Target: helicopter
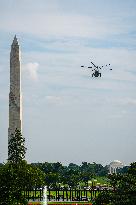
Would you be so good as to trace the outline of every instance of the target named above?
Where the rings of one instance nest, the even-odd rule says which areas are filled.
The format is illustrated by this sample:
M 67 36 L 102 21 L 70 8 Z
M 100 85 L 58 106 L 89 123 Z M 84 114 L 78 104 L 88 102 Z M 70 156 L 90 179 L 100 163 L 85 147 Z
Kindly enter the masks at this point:
M 92 77 L 101 77 L 102 75 L 100 71 L 104 66 L 100 66 L 102 67 L 96 65 L 92 62 L 91 61 L 92 66 L 87 67 L 90 68 L 91 68 L 93 72 L 92 75 Z M 109 64 L 104 65 L 107 67 L 111 65 Z M 86 67 L 82 65 L 81 67 L 83 68 Z M 113 70 L 111 68 L 108 70 Z

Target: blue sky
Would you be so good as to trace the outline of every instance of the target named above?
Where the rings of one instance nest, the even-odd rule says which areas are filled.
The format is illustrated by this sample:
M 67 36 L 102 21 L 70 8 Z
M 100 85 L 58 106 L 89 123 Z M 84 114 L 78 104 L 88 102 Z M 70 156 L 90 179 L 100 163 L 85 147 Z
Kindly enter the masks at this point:
M 102 163 L 107 164 L 116 158 L 126 164 L 135 161 L 136 134 L 135 132 L 136 110 L 136 67 L 135 63 L 136 59 L 136 4 L 135 0 L 50 0 L 24 0 L 20 1 L 14 0 L 0 0 L 0 103 L 0 139 L 0 162 L 6 161 L 7 157 L 8 129 L 8 104 L 9 82 L 9 60 L 10 46 L 16 33 L 19 41 L 21 52 L 22 76 L 23 110 L 23 134 L 26 139 L 27 153 L 26 159 L 30 162 L 46 161 L 53 162 L 59 161 L 66 164 L 71 162 L 80 164 L 83 161 Z M 103 69 L 102 74 L 102 78 L 91 78 L 91 70 L 79 67 L 83 64 L 89 67 L 91 60 L 99 65 L 111 64 L 112 71 Z

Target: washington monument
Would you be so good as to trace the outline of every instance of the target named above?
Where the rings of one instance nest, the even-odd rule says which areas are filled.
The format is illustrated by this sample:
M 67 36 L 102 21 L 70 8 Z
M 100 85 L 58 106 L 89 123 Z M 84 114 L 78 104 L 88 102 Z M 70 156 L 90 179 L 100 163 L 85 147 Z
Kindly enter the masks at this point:
M 16 129 L 20 130 L 22 134 L 22 106 L 21 87 L 21 74 L 20 55 L 20 51 L 18 41 L 15 35 L 13 42 L 11 46 L 10 59 L 10 83 L 9 102 L 9 119 L 8 138 L 8 142 L 9 142 L 12 135 L 14 135 Z

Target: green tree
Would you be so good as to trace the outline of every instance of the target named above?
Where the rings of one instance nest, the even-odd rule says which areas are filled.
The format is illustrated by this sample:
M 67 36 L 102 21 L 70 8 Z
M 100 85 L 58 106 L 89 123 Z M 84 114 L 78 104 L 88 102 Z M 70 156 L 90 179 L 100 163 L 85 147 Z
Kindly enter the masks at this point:
M 45 177 L 45 181 L 47 186 L 50 187 L 55 188 L 59 185 L 58 184 L 62 182 L 63 168 L 64 170 L 64 168 L 60 162 L 54 163 L 45 162 L 43 163 L 31 163 L 36 167 L 37 167 L 44 172 L 46 176 Z
M 62 180 L 63 178 L 63 184 L 66 184 L 73 188 L 77 187 L 79 184 L 79 183 L 81 180 L 80 172 L 78 170 L 68 169 L 66 168 L 63 174 Z
M 19 203 L 23 204 L 27 204 L 27 203 L 23 195 L 23 191 L 35 187 L 40 187 L 44 185 L 44 181 L 45 177 L 44 173 L 39 169 L 31 165 L 27 164 L 28 163 L 24 160 L 26 151 L 25 144 L 25 140 L 22 136 L 20 131 L 16 129 L 15 134 L 11 136 L 9 143 L 8 152 L 8 161 L 5 165 L 0 167 L 0 204 L 9 205 L 18 205 Z
M 88 185 L 88 181 L 92 179 L 95 175 L 95 173 L 94 164 L 91 164 L 86 162 L 82 162 L 82 164 L 80 168 L 81 170 L 81 178 L 82 182 L 84 182 L 87 187 Z
M 107 165 L 103 167 L 98 171 L 97 175 L 99 176 L 103 176 L 107 177 L 109 170 L 109 166 Z
M 35 187 L 39 187 L 44 186 L 45 183 L 44 182 L 45 176 L 42 171 L 37 168 L 32 166 L 32 165 L 27 164 L 26 160 L 21 162 L 17 164 L 14 164 L 10 162 L 9 162 L 0 168 L 0 204 L 15 205 L 19 203 L 23 204 L 27 204 L 27 202 L 24 197 L 23 195 L 23 191 L 28 190 L 29 190 Z
M 26 150 L 25 143 L 25 139 L 22 135 L 20 131 L 21 130 L 16 129 L 15 132 L 14 136 L 13 134 L 12 134 L 9 140 L 8 149 L 8 161 L 9 161 L 15 164 L 19 163 L 24 159 L 25 159 Z
M 95 204 L 98 205 L 105 203 L 105 204 L 116 205 L 132 205 L 136 204 L 136 162 L 133 162 L 127 172 L 124 174 L 115 174 L 109 175 L 110 182 L 113 188 L 113 190 L 111 191 L 107 191 L 100 193 L 96 199 Z
M 46 185 L 51 188 L 57 188 L 57 183 L 59 182 L 58 179 L 58 173 L 55 173 L 51 172 L 47 174 L 46 173 L 45 179 Z

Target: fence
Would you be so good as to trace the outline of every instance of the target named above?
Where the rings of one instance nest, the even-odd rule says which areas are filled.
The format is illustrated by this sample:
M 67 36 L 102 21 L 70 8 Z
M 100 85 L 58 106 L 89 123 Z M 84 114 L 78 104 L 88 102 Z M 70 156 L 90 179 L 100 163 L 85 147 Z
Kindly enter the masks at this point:
M 99 194 L 100 190 L 92 190 L 94 189 L 89 190 L 83 189 L 84 190 L 74 189 L 58 189 L 54 190 L 48 189 L 47 193 L 47 197 L 48 201 L 80 201 L 90 201 L 96 197 Z M 42 201 L 43 199 L 43 189 L 36 189 L 34 190 L 24 191 L 24 195 L 27 200 L 38 201 Z

